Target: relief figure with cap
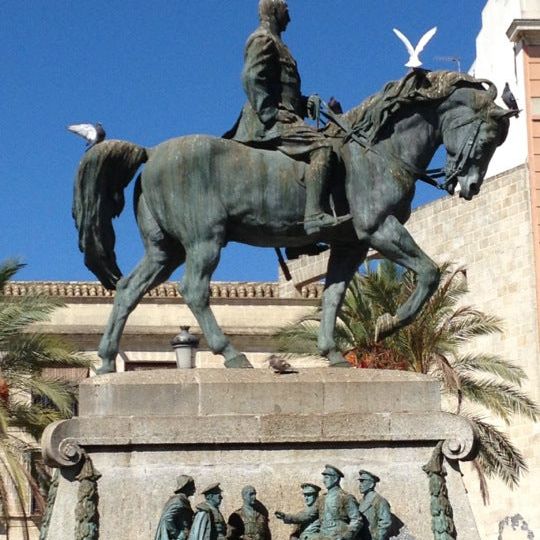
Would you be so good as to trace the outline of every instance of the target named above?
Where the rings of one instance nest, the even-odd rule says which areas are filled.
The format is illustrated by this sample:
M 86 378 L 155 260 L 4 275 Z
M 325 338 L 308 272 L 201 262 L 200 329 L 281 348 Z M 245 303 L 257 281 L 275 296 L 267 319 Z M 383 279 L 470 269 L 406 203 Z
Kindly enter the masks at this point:
M 219 483 L 213 483 L 205 488 L 202 493 L 206 499 L 197 505 L 192 527 L 189 536 L 189 540 L 225 540 L 226 536 L 227 528 L 225 520 L 219 509 L 223 498 L 221 488 Z
M 315 484 L 309 483 L 303 483 L 301 486 L 305 504 L 304 510 L 296 514 L 288 514 L 281 511 L 276 511 L 275 516 L 286 524 L 295 524 L 296 526 L 291 533 L 290 540 L 309 540 L 319 531 L 318 512 L 318 499 L 321 488 Z
M 390 506 L 387 500 L 375 491 L 376 484 L 381 480 L 378 476 L 365 470 L 360 470 L 358 480 L 360 493 L 362 494 L 362 498 L 359 504 L 359 509 L 364 518 L 364 525 L 359 538 L 361 540 L 387 540 L 389 537 L 389 531 L 392 524 L 392 518 Z

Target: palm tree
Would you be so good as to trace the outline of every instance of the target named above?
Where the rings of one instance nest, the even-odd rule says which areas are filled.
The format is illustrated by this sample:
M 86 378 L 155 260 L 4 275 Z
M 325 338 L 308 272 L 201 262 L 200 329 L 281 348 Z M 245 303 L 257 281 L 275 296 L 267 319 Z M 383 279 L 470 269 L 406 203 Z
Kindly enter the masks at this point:
M 515 413 L 536 420 L 540 414 L 539 408 L 520 388 L 527 376 L 522 368 L 494 354 L 468 352 L 465 346 L 478 337 L 502 332 L 502 324 L 498 318 L 463 304 L 463 298 L 468 292 L 464 268 L 452 269 L 450 264 L 443 264 L 441 284 L 415 321 L 380 343 L 375 342 L 375 324 L 378 316 L 395 311 L 411 293 L 415 285 L 413 273 L 403 271 L 388 261 L 383 261 L 374 269 L 367 267 L 365 274 L 356 274 L 349 287 L 338 320 L 336 330 L 336 343 L 341 352 L 356 367 L 386 368 L 408 370 L 431 375 L 438 378 L 454 412 L 467 417 L 472 423 L 479 437 L 480 445 L 479 454 L 472 463 L 479 477 L 481 493 L 486 504 L 489 499 L 486 477 L 498 477 L 513 488 L 527 469 L 523 456 L 504 433 L 484 419 L 490 414 L 509 424 Z M 320 316 L 318 311 L 282 329 L 276 335 L 278 349 L 290 357 L 301 355 L 316 356 L 316 338 Z
M 53 367 L 72 367 L 89 368 L 91 364 L 89 359 L 65 343 L 54 337 L 34 331 L 32 325 L 46 320 L 61 304 L 43 295 L 38 294 L 16 298 L 9 298 L 3 295 L 5 285 L 23 265 L 16 261 L 8 261 L 0 264 L 0 494 L 1 516 L 9 537 L 9 514 L 15 512 L 23 518 L 25 538 L 29 538 L 26 521 L 28 485 L 35 496 L 39 507 L 43 508 L 44 502 L 40 492 L 37 479 L 31 476 L 26 463 L 45 427 L 51 422 L 71 416 L 76 397 L 75 388 L 68 381 L 46 377 L 43 369 Z

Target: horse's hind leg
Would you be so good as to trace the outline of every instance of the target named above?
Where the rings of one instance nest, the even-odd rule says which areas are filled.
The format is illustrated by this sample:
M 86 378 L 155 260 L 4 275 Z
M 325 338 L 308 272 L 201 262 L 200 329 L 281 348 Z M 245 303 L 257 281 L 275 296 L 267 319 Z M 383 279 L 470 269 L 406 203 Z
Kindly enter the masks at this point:
M 139 203 L 138 222 L 145 246 L 145 255 L 133 272 L 118 282 L 112 311 L 99 346 L 98 354 L 102 361 L 102 367 L 96 371 L 101 374 L 115 371 L 115 361 L 119 348 L 120 339 L 129 315 L 137 305 L 147 291 L 168 279 L 171 274 L 185 259 L 185 252 L 182 246 L 164 235 L 146 208 L 143 200 Z
M 222 354 L 225 359 L 225 366 L 229 368 L 252 368 L 245 355 L 236 350 L 221 330 L 209 306 L 210 287 L 210 279 L 219 261 L 221 243 L 216 239 L 211 239 L 194 243 L 186 247 L 186 263 L 185 272 L 180 289 L 184 299 L 196 318 L 206 338 L 208 345 L 214 354 Z
M 327 357 L 331 366 L 348 367 L 349 365 L 338 350 L 335 343 L 334 336 L 337 314 L 342 304 L 349 283 L 355 273 L 367 254 L 368 246 L 363 244 L 356 244 L 352 246 L 342 246 L 338 247 L 332 246 L 328 266 L 325 287 L 323 294 L 321 318 L 318 339 L 318 347 L 320 354 Z

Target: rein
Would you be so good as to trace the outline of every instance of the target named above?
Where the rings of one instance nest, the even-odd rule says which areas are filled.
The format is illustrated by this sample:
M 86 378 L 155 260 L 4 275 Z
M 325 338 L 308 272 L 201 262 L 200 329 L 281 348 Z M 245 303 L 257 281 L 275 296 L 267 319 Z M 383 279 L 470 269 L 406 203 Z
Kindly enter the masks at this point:
M 472 118 L 456 126 L 452 126 L 451 130 L 472 123 L 468 138 L 466 137 L 459 151 L 453 159 L 449 159 L 445 167 L 423 170 L 416 167 L 397 156 L 390 154 L 390 157 L 402 165 L 406 170 L 414 175 L 417 179 L 421 180 L 438 189 L 447 191 L 452 195 L 457 182 L 456 178 L 463 170 L 469 158 L 479 133 L 482 120 L 475 115 Z M 353 128 L 349 128 L 329 107 L 323 100 L 320 100 L 325 110 L 319 109 L 317 113 L 333 123 L 344 132 L 343 141 L 343 145 L 351 139 L 363 148 L 383 157 L 373 146 L 363 139 L 355 132 Z M 447 177 L 443 182 L 438 182 L 437 178 Z

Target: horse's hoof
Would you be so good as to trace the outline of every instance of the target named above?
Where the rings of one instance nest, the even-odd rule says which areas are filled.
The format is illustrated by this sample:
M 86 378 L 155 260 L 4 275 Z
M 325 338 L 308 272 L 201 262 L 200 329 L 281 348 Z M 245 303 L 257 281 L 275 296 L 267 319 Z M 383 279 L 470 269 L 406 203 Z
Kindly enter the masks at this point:
M 349 368 L 353 366 L 337 351 L 334 351 L 329 353 L 327 357 L 329 361 L 329 367 Z
M 375 332 L 375 341 L 376 343 L 383 340 L 391 334 L 397 329 L 399 325 L 399 321 L 397 316 L 388 314 L 390 313 L 385 313 L 378 318 L 376 323 Z
M 95 370 L 96 375 L 101 375 L 115 372 L 115 364 L 113 363 L 106 362 L 102 362 L 102 366 Z
M 248 361 L 247 357 L 243 354 L 239 354 L 225 361 L 225 368 L 253 368 L 252 364 Z

